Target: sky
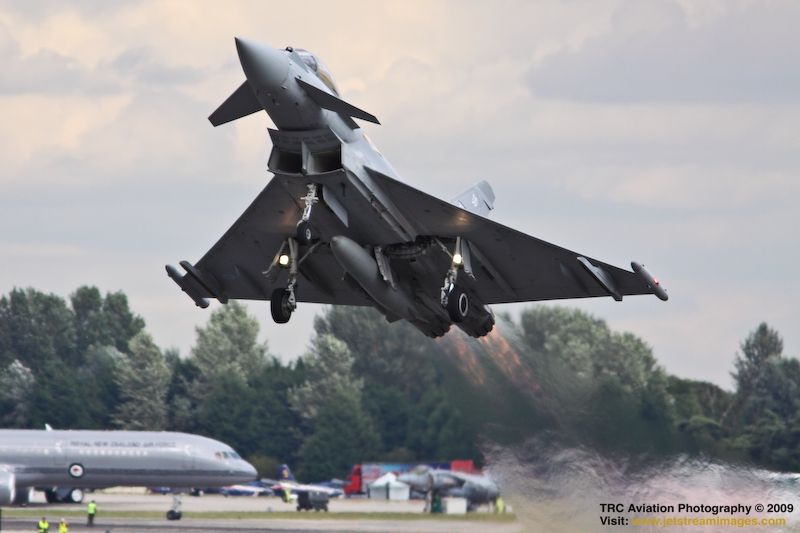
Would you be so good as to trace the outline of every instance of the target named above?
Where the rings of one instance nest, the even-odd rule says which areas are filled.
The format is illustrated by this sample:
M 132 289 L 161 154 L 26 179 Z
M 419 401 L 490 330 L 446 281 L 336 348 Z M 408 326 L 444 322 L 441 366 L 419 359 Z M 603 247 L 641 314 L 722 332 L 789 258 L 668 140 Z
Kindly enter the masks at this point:
M 312 50 L 329 65 L 345 99 L 379 117 L 382 125 L 364 124 L 365 131 L 408 183 L 445 199 L 483 178 L 491 183 L 497 197 L 493 219 L 532 235 L 618 266 L 643 261 L 671 293 L 666 304 L 651 296 L 566 302 L 606 320 L 613 329 L 633 332 L 646 340 L 667 372 L 731 387 L 730 373 L 740 341 L 763 320 L 783 334 L 786 354 L 796 356 L 800 347 L 800 283 L 796 272 L 800 257 L 800 35 L 800 2 L 647 0 L 450 2 L 200 2 L 47 2 L 0 2 L 0 293 L 26 286 L 66 296 L 83 283 L 125 293 L 160 345 L 188 351 L 211 309 L 199 310 L 165 274 L 164 264 L 200 258 L 268 182 L 269 118 L 263 112 L 214 129 L 206 118 L 244 79 L 232 39 L 237 35 L 281 47 L 289 45 Z M 287 360 L 305 351 L 319 305 L 301 305 L 288 326 L 271 324 L 267 302 L 251 303 L 271 352 Z M 514 315 L 527 305 L 495 306 Z

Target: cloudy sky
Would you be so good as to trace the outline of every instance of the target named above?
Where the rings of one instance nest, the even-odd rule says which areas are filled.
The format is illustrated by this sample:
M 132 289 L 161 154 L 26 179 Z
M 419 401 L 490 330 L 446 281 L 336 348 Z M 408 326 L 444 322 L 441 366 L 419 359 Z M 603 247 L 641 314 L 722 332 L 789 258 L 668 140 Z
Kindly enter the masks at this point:
M 576 305 L 646 339 L 669 372 L 730 386 L 729 373 L 739 341 L 762 320 L 782 332 L 789 355 L 800 351 L 800 178 L 800 2 L 754 1 L 420 2 L 88 2 L 56 3 L 29 1 L 0 3 L 0 292 L 27 286 L 66 295 L 83 283 L 126 292 L 160 344 L 187 350 L 194 340 L 194 326 L 208 319 L 165 275 L 163 264 L 199 259 L 267 182 L 268 117 L 261 113 L 215 129 L 205 119 L 242 81 L 233 36 L 311 49 L 329 64 L 346 99 L 378 116 L 383 125 L 364 128 L 408 183 L 444 198 L 482 178 L 491 181 L 497 196 L 495 219 L 539 237 L 622 267 L 640 260 L 662 279 L 672 296 L 668 304 L 651 297 L 580 302 Z M 264 323 L 263 333 L 273 352 L 287 358 L 303 352 L 317 307 L 304 304 L 287 327 L 274 326 L 264 303 L 251 306 Z M 499 310 L 519 312 L 520 306 L 499 306 Z

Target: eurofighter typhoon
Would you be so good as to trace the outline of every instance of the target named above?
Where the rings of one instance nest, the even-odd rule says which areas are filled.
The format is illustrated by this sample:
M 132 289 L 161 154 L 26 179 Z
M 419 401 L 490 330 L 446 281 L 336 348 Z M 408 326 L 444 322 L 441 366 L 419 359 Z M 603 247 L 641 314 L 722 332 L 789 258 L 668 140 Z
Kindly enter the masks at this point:
M 325 63 L 308 51 L 296 48 L 276 49 L 237 37 L 235 44 L 246 79 L 208 119 L 216 126 L 265 110 L 277 128 L 268 130 L 273 146 L 267 166 L 275 176 L 221 239 L 195 265 L 181 260 L 185 275 L 169 264 L 166 272 L 199 307 L 208 307 L 208 297 L 225 304 L 229 299 L 269 300 L 273 321 L 286 324 L 299 302 L 376 307 L 390 322 L 405 319 L 431 338 L 445 334 L 453 323 L 474 338 L 491 332 L 495 319 L 488 304 L 608 296 L 620 302 L 625 295 L 653 294 L 665 301 L 668 293 L 642 265 L 633 262 L 631 272 L 527 235 L 487 219 L 496 197 L 485 180 L 445 202 L 401 182 L 390 164 L 371 143 L 356 120 L 380 124 L 375 116 L 343 100 Z

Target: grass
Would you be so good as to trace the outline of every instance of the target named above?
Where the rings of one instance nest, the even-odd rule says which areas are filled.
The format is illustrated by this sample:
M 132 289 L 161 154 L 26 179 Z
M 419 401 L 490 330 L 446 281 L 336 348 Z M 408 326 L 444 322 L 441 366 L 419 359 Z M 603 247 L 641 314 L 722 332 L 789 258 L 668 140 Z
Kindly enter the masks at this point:
M 487 522 L 497 523 L 502 522 L 513 522 L 517 519 L 513 513 L 499 515 L 487 513 L 470 513 L 466 515 L 435 515 L 423 513 L 375 512 L 336 512 L 332 513 L 316 512 L 298 512 L 286 511 L 264 512 L 221 511 L 193 512 L 183 512 L 183 518 L 207 520 L 236 519 L 248 520 L 261 519 L 307 519 L 330 520 L 374 520 L 403 521 L 428 520 Z M 3 509 L 2 516 L 10 518 L 38 518 L 44 515 L 72 518 L 78 517 L 82 519 L 86 516 L 84 511 L 53 509 L 15 509 Z M 98 520 L 105 518 L 116 518 L 163 519 L 166 512 L 146 511 L 105 511 L 98 514 Z

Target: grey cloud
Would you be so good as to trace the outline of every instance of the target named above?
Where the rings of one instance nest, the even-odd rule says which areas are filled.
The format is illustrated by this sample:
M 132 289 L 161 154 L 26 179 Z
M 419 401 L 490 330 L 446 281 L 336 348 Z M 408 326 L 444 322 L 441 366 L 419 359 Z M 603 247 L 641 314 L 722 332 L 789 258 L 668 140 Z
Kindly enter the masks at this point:
M 45 19 L 56 11 L 65 10 L 75 11 L 84 16 L 96 18 L 118 11 L 127 6 L 142 4 L 141 0 L 116 0 L 112 2 L 105 0 L 80 0 L 62 4 L 58 4 L 47 0 L 27 0 L 23 1 L 7 0 L 0 0 L 0 8 L 5 12 L 9 12 L 26 20 L 39 22 Z
M 675 10 L 662 9 L 655 13 L 658 4 L 635 2 L 622 5 L 608 33 L 587 42 L 580 49 L 560 51 L 530 70 L 526 80 L 537 97 L 606 102 L 701 102 L 708 103 L 797 101 L 800 96 L 800 35 L 796 30 L 796 21 L 800 19 L 800 4 L 788 2 L 754 3 L 740 10 L 730 3 L 728 13 L 707 23 L 695 25 Z M 641 25 L 642 18 L 631 14 L 651 10 L 650 28 Z
M 8 95 L 32 93 L 104 93 L 113 92 L 119 89 L 119 85 L 114 79 L 101 73 L 96 73 L 82 65 L 74 59 L 51 50 L 40 50 L 29 56 L 23 56 L 18 44 L 5 26 L 0 23 L 0 62 L 3 66 L 3 75 L 0 79 L 0 94 Z
M 0 80 L 0 94 L 10 95 L 21 94 L 105 94 L 123 92 L 133 83 L 151 87 L 157 85 L 170 87 L 195 83 L 202 80 L 207 73 L 199 69 L 180 65 L 167 65 L 157 60 L 149 49 L 141 47 L 129 48 L 110 61 L 102 62 L 98 66 L 88 67 L 76 59 L 48 49 L 42 49 L 31 55 L 23 56 L 19 45 L 5 26 L 0 23 L 0 62 L 4 67 L 4 73 Z
M 140 47 L 126 50 L 107 65 L 110 70 L 123 77 L 130 78 L 142 83 L 166 85 L 171 86 L 196 82 L 202 80 L 205 75 L 203 70 L 185 66 L 173 66 L 163 64 L 154 59 L 153 55 L 148 49 Z

